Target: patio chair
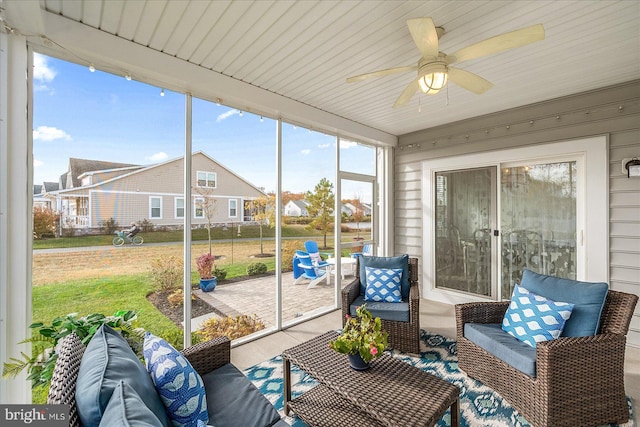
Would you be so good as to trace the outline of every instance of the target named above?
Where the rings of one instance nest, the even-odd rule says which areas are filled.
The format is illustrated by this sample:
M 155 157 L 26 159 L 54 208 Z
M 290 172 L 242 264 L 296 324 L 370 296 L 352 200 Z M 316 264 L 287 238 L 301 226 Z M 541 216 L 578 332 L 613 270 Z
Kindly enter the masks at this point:
M 363 246 L 363 250 L 360 252 L 353 252 L 350 257 L 356 258 L 360 255 L 371 256 L 373 255 L 373 245 L 371 244 L 364 244 Z
M 318 242 L 311 240 L 304 242 L 306 252 L 311 256 L 312 261 L 320 265 L 324 262 L 322 257 L 324 254 L 325 258 L 332 257 L 333 254 L 329 252 L 319 252 Z
M 611 423 L 618 424 L 626 422 L 629 416 L 624 383 L 624 367 L 626 336 L 638 297 L 631 294 L 608 290 L 600 316 L 596 335 L 580 336 L 573 334 L 538 343 L 535 348 L 528 348 L 509 335 L 502 334 L 500 326 L 511 302 L 476 302 L 456 305 L 457 343 L 459 366 L 467 375 L 480 381 L 497 391 L 535 427 L 594 426 Z M 475 331 L 493 331 L 494 339 L 479 341 Z M 499 352 L 500 357 L 494 354 L 507 346 L 520 349 Z M 527 362 L 521 363 L 525 354 Z
M 297 266 L 302 270 L 299 277 L 295 278 L 294 285 L 296 285 L 306 280 L 310 281 L 307 287 L 309 289 L 314 287 L 324 279 L 328 285 L 329 283 L 329 274 L 328 272 L 331 266 L 325 262 L 317 264 L 313 261 L 310 255 L 306 252 L 297 250 L 295 256 L 298 261 Z
M 355 279 L 342 290 L 342 315 L 343 327 L 346 321 L 346 315 L 355 316 L 356 307 L 366 303 L 368 309 L 374 317 L 380 317 L 383 328 L 389 335 L 389 343 L 392 348 L 408 353 L 419 354 L 420 350 L 419 302 L 420 298 L 418 279 L 418 259 L 404 255 L 396 257 L 379 257 L 357 256 Z M 365 271 L 365 266 L 373 266 L 385 268 L 396 268 L 395 263 L 405 266 L 406 276 L 408 280 L 407 286 L 402 289 L 402 302 L 385 302 L 365 301 L 364 294 L 366 288 Z

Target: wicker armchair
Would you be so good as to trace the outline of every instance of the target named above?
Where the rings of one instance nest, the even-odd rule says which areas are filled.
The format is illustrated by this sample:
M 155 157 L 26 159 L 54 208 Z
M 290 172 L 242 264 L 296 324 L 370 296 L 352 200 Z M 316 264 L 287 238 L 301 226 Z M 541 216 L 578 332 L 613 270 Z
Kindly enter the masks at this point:
M 389 343 L 392 348 L 405 352 L 415 354 L 420 354 L 420 339 L 419 308 L 420 294 L 418 280 L 418 258 L 409 258 L 409 280 L 410 284 L 409 301 L 409 322 L 393 321 L 382 319 L 382 325 L 389 335 Z M 355 270 L 355 279 L 342 290 L 342 320 L 344 325 L 346 321 L 346 316 L 350 311 L 350 306 L 353 302 L 360 294 L 360 278 L 359 257 Z
M 536 344 L 536 377 L 531 377 L 503 362 L 465 338 L 463 334 L 465 323 L 501 323 L 510 301 L 456 304 L 457 342 L 459 367 L 470 376 L 479 380 L 495 390 L 506 399 L 535 427 L 552 426 L 595 426 L 610 423 L 624 423 L 629 417 L 624 385 L 624 365 L 626 336 L 638 296 L 609 290 L 602 314 L 598 335 L 572 338 L 564 337 Z
M 47 404 L 70 404 L 69 427 L 81 427 L 76 405 L 75 395 L 77 378 L 80 364 L 85 348 L 78 336 L 72 333 L 61 340 L 57 351 L 59 355 L 55 366 L 47 399 Z M 185 356 L 200 375 L 208 373 L 230 362 L 230 340 L 226 337 L 221 337 L 213 340 L 194 345 L 182 351 Z

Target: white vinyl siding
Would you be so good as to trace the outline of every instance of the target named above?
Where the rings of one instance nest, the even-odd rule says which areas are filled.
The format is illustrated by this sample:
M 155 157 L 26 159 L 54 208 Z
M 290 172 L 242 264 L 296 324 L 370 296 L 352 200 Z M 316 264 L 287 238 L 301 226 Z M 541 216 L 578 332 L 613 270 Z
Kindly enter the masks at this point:
M 162 197 L 151 196 L 150 198 L 149 196 L 149 217 L 152 219 L 162 219 Z
M 184 218 L 185 211 L 184 198 L 175 197 L 175 202 L 175 212 L 174 210 L 176 220 L 177 219 Z

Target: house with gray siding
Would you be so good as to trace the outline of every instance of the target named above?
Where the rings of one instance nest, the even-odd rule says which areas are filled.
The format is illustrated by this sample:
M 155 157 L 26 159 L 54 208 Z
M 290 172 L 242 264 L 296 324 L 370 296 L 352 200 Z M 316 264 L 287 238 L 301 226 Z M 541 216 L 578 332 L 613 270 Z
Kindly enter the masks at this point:
M 66 174 L 66 188 L 46 193 L 45 197 L 60 213 L 63 226 L 87 231 L 99 229 L 106 221 L 112 219 L 121 226 L 127 227 L 131 222 L 138 223 L 145 220 L 158 227 L 179 227 L 183 224 L 186 207 L 182 182 L 184 174 L 183 157 L 145 166 L 78 159 L 70 159 L 69 170 Z M 244 205 L 249 201 L 264 195 L 261 190 L 201 151 L 192 154 L 192 196 L 189 205 L 191 209 L 191 224 L 196 227 L 211 223 L 243 222 L 250 219 Z M 213 208 L 209 219 L 203 207 L 204 199 L 211 199 Z

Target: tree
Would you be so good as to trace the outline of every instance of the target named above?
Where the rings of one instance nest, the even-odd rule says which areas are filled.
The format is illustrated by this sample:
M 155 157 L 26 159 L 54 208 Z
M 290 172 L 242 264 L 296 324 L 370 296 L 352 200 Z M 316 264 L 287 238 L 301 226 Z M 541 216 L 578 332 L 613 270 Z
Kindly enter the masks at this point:
M 309 215 L 312 219 L 310 226 L 322 232 L 324 237 L 324 248 L 327 248 L 327 235 L 331 230 L 334 219 L 333 217 L 335 198 L 333 191 L 333 184 L 323 177 L 315 187 L 313 192 L 309 191 L 305 194 L 306 199 L 309 204 L 307 208 Z
M 263 225 L 267 225 L 271 228 L 274 228 L 276 224 L 276 208 L 275 195 L 271 194 L 266 196 L 262 196 L 249 202 L 248 206 L 253 219 L 259 224 L 260 238 L 260 254 L 263 255 Z
M 194 192 L 201 196 L 200 198 L 196 200 L 195 207 L 197 211 L 201 209 L 203 215 L 207 222 L 206 224 L 208 233 L 209 255 L 212 255 L 212 249 L 211 228 L 213 224 L 213 221 L 216 210 L 216 201 L 213 194 L 214 192 L 213 188 L 203 187 L 194 187 Z
M 364 210 L 362 209 L 362 205 L 359 197 L 357 197 L 352 204 L 355 206 L 355 210 L 352 214 L 352 220 L 356 223 L 357 231 L 357 236 L 355 237 L 359 238 L 360 237 L 360 233 L 359 224 L 363 221 L 365 216 L 364 214 Z

